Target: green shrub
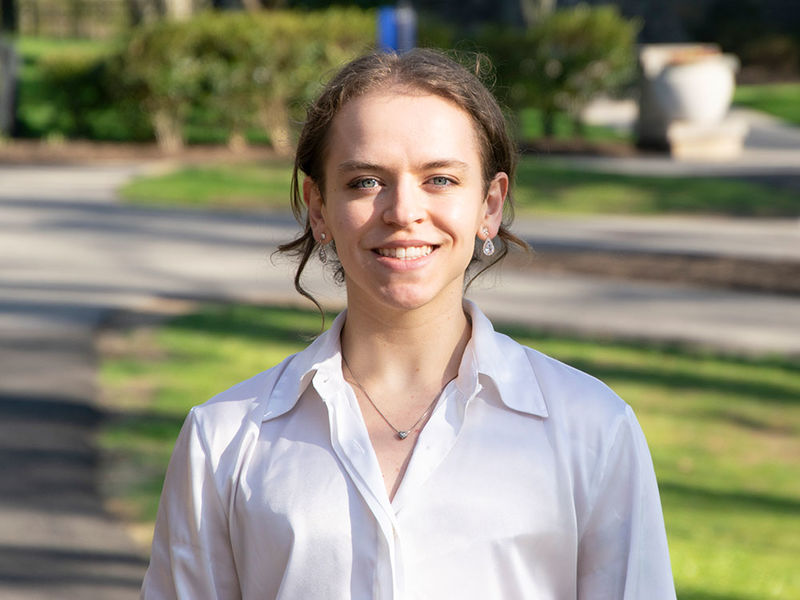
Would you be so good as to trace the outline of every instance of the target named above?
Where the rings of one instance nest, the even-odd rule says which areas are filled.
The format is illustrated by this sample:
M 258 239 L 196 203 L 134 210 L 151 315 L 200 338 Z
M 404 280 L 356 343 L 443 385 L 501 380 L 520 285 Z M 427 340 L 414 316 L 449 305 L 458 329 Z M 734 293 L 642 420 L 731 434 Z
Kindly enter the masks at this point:
M 290 125 L 293 107 L 303 104 L 316 92 L 324 75 L 343 62 L 366 50 L 373 42 L 375 34 L 374 13 L 351 9 L 337 8 L 319 12 L 266 11 L 261 13 L 206 13 L 184 22 L 159 22 L 135 31 L 125 54 L 125 68 L 128 84 L 140 99 L 150 116 L 160 144 L 167 149 L 175 149 L 182 144 L 189 114 L 198 110 L 223 127 L 232 143 L 242 140 L 247 129 L 256 125 L 266 130 L 273 145 L 280 151 L 290 147 Z
M 119 53 L 110 47 L 102 49 L 75 47 L 67 47 L 46 52 L 37 57 L 35 68 L 38 98 L 49 107 L 38 125 L 40 134 L 108 140 L 139 140 L 151 138 L 152 134 L 143 115 L 121 87 L 120 60 Z
M 73 50 L 45 55 L 38 64 L 45 93 L 52 104 L 60 108 L 52 113 L 51 129 L 68 137 L 92 137 L 91 114 L 109 103 L 108 90 L 102 83 L 104 79 L 104 57 Z
M 575 8 L 559 10 L 547 16 L 526 30 L 516 30 L 489 28 L 480 33 L 477 40 L 493 59 L 497 72 L 497 90 L 513 109 L 534 108 L 541 110 L 544 131 L 548 135 L 552 134 L 555 115 L 561 111 L 571 115 L 577 125 L 579 112 L 592 97 L 600 93 L 612 94 L 633 79 L 635 72 L 635 40 L 639 25 L 637 21 L 623 19 L 616 7 L 610 5 L 593 7 L 580 5 Z

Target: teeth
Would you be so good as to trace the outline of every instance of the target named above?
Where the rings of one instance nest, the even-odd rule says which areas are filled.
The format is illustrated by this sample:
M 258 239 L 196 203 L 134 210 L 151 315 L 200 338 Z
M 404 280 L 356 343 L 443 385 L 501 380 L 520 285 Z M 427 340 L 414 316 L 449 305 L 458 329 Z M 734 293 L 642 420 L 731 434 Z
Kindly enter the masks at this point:
M 429 255 L 433 251 L 433 247 L 429 245 L 413 247 L 383 248 L 380 248 L 376 251 L 382 256 L 396 258 L 403 260 L 412 260 Z

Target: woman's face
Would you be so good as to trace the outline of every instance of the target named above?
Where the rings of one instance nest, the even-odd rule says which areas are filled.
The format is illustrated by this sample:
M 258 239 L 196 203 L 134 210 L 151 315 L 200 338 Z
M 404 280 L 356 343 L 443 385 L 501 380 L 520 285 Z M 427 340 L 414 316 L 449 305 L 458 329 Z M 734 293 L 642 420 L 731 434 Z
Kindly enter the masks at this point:
M 323 233 L 334 242 L 345 273 L 349 306 L 411 310 L 439 302 L 461 302 L 464 273 L 472 257 L 475 238 L 486 227 L 491 238 L 497 234 L 502 216 L 502 206 L 508 187 L 508 175 L 499 172 L 485 189 L 478 141 L 471 117 L 454 103 L 434 95 L 390 89 L 368 94 L 347 102 L 332 121 L 324 167 L 325 185 L 322 194 L 311 179 L 304 182 L 304 193 L 316 239 Z

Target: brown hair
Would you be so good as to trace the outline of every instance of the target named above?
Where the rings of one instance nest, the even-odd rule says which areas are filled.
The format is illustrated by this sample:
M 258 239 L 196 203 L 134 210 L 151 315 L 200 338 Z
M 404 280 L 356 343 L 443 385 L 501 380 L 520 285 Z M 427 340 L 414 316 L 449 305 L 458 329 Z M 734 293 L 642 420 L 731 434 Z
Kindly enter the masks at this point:
M 469 114 L 474 123 L 480 149 L 485 190 L 497 172 L 505 172 L 513 182 L 517 156 L 516 147 L 509 134 L 504 116 L 496 100 L 479 78 L 489 70 L 488 60 L 476 55 L 473 73 L 441 52 L 429 49 L 416 49 L 403 54 L 373 53 L 357 58 L 343 67 L 327 84 L 318 98 L 307 110 L 307 117 L 298 142 L 291 184 L 291 201 L 293 214 L 303 228 L 302 234 L 294 240 L 279 246 L 279 251 L 300 258 L 294 280 L 295 287 L 299 293 L 309 299 L 322 311 L 318 302 L 302 285 L 301 277 L 307 263 L 318 245 L 314 238 L 300 186 L 300 172 L 311 178 L 322 192 L 324 188 L 324 163 L 330 128 L 334 118 L 345 103 L 354 98 L 382 88 L 403 87 L 436 95 L 452 102 Z M 496 244 L 497 251 L 488 263 L 475 256 L 469 265 L 478 269 L 467 279 L 466 288 L 481 273 L 496 264 L 506 256 L 510 243 L 528 251 L 528 245 L 508 230 L 513 218 L 513 202 L 510 188 L 504 206 L 503 220 L 497 236 L 502 243 Z M 344 276 L 341 265 L 336 262 L 336 280 L 342 282 Z

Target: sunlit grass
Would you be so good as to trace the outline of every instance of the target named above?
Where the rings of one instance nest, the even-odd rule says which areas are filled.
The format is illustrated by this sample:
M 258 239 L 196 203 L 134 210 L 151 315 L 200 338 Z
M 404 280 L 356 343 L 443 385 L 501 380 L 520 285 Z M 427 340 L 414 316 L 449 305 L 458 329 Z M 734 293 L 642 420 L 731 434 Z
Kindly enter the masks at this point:
M 603 379 L 634 407 L 649 441 L 660 484 L 676 582 L 681 600 L 733 600 L 792 599 L 800 597 L 800 576 L 795 564 L 800 548 L 800 477 L 800 362 L 786 359 L 739 359 L 686 349 L 552 336 L 520 328 L 507 328 L 508 333 L 523 342 Z M 222 390 L 273 365 L 304 347 L 321 326 L 318 314 L 293 309 L 227 305 L 213 307 L 173 320 L 157 330 L 129 333 L 113 355 L 102 360 L 102 380 L 108 404 L 119 415 L 105 428 L 101 441 L 115 466 L 114 492 L 122 494 L 136 519 L 153 519 L 166 463 L 181 423 L 190 406 L 198 404 Z
M 700 214 L 734 216 L 800 216 L 800 194 L 772 188 L 766 185 L 725 178 L 697 177 L 651 177 L 624 175 L 587 171 L 571 165 L 566 161 L 542 160 L 535 156 L 526 156 L 521 162 L 516 178 L 515 197 L 522 210 L 537 213 L 660 215 L 665 214 Z
M 168 174 L 136 179 L 119 190 L 122 197 L 139 204 L 174 205 L 202 208 L 235 209 L 281 208 L 288 210 L 292 167 L 288 161 L 275 161 L 266 163 L 242 165 L 225 165 L 185 168 Z
M 800 127 L 800 83 L 775 83 L 773 84 L 765 84 L 738 86 L 735 92 L 734 99 L 735 104 L 763 111 Z

